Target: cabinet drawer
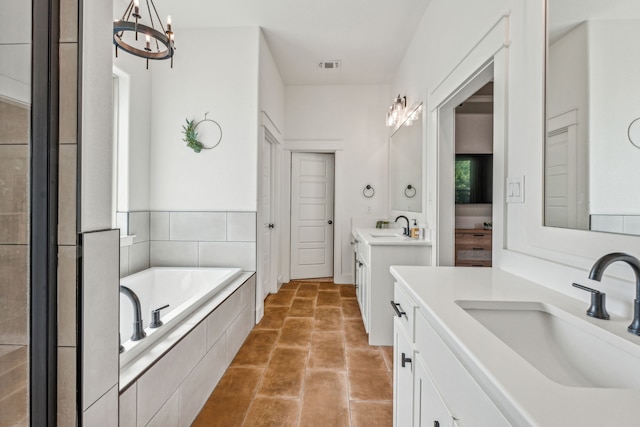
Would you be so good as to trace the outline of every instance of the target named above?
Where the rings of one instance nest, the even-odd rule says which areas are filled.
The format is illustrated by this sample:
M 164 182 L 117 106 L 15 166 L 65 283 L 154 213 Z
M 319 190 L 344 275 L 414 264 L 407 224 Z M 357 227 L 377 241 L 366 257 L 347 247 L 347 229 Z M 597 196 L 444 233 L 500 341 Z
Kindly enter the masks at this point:
M 488 250 L 481 247 L 477 248 L 473 247 L 462 247 L 456 246 L 456 259 L 459 261 L 491 261 L 492 257 L 492 253 L 490 247 Z
M 394 316 L 398 319 L 399 323 L 405 330 L 412 343 L 415 341 L 414 330 L 415 316 L 417 305 L 406 293 L 402 288 L 401 285 L 396 282 L 394 285 L 394 299 L 392 303 L 396 308 L 394 311 Z
M 492 238 L 491 233 L 478 232 L 478 233 L 455 233 L 456 244 L 461 244 L 474 246 L 484 246 L 488 244 L 490 248 Z
M 426 367 L 433 381 L 452 415 L 463 425 L 490 426 L 494 427 L 505 426 L 510 426 L 510 424 L 465 368 L 419 311 L 416 315 L 416 350 Z

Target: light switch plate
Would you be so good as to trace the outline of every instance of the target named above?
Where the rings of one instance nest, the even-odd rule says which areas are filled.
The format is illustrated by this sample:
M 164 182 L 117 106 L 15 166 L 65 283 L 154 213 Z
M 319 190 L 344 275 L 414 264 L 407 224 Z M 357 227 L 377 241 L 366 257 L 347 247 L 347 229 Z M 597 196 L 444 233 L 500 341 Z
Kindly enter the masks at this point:
M 524 203 L 524 181 L 524 175 L 521 176 L 507 177 L 506 188 L 506 203 Z

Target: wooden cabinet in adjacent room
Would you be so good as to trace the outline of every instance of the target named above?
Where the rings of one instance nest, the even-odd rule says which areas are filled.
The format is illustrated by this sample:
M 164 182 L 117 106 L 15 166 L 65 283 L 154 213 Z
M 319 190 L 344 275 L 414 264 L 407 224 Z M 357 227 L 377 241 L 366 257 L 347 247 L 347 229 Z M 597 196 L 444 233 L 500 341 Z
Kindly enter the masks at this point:
M 455 234 L 455 266 L 492 267 L 492 231 L 481 229 L 456 229 Z

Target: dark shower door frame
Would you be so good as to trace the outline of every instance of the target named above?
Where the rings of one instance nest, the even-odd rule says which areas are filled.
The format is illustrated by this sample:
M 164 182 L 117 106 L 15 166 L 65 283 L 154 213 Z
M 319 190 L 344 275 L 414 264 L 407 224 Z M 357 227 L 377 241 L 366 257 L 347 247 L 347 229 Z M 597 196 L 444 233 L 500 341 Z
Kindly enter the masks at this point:
M 59 34 L 59 0 L 32 0 L 32 77 L 30 214 L 30 359 L 29 368 L 30 426 L 55 426 L 57 413 L 57 250 L 58 198 L 58 139 L 59 61 L 58 56 Z

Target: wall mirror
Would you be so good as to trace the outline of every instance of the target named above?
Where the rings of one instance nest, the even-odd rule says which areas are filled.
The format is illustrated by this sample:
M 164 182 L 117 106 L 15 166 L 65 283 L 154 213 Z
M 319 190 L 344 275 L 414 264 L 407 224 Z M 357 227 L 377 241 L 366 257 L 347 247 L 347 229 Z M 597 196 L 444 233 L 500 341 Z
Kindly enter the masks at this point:
M 390 181 L 389 179 L 390 205 L 392 210 L 422 213 L 422 143 L 423 135 L 422 112 L 422 102 L 419 105 L 409 111 L 404 121 L 391 136 L 389 159 L 390 164 L 389 171 Z
M 544 222 L 546 226 L 640 235 L 640 147 L 640 141 L 632 141 L 636 136 L 633 123 L 640 117 L 640 2 L 636 0 L 548 0 L 547 31 L 547 67 L 546 82 Z

